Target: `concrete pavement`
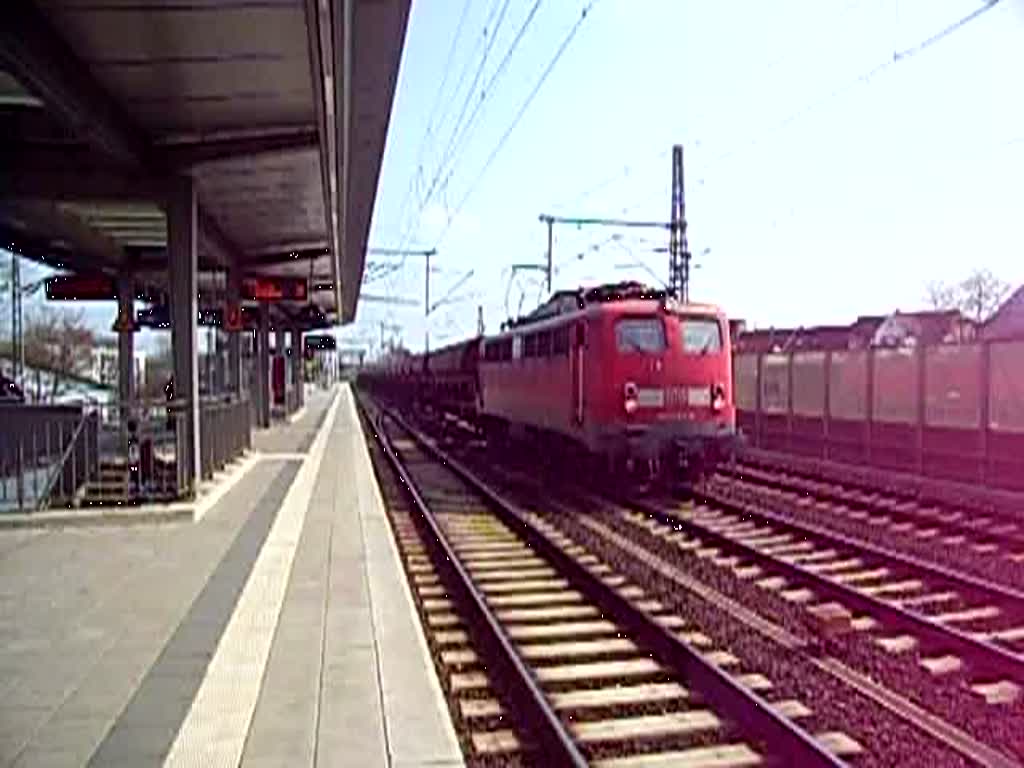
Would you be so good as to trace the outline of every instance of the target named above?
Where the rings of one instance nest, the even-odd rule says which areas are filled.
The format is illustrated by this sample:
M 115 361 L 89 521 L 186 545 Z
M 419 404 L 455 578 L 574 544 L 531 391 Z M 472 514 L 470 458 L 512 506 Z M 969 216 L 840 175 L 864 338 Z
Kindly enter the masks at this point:
M 348 389 L 313 395 L 302 418 L 253 435 L 257 461 L 198 522 L 0 532 L 0 765 L 24 766 L 193 765 L 315 766 L 324 765 L 459 765 L 462 759 L 404 580 Z

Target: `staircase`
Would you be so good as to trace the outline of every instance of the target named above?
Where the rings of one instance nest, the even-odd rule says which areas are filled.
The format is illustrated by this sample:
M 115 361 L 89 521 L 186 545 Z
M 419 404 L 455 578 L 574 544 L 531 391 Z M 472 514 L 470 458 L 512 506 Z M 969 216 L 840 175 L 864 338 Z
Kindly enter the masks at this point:
M 104 459 L 100 460 L 98 478 L 90 481 L 86 484 L 80 502 L 82 506 L 107 505 L 122 505 L 130 502 L 130 477 L 128 463 L 123 459 Z
M 176 463 L 160 458 L 154 458 L 151 477 L 145 489 L 132 491 L 129 465 L 124 458 L 101 459 L 98 478 L 87 483 L 79 500 L 79 506 L 100 506 L 121 505 L 143 502 L 147 503 L 172 502 L 178 499 L 176 488 Z

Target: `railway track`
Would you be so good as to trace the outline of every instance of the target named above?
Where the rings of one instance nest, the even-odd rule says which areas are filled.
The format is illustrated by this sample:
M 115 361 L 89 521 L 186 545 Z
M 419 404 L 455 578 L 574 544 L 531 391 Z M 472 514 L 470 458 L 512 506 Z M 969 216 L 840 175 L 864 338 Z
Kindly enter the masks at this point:
M 818 644 L 815 639 L 823 626 L 819 609 L 847 611 L 846 604 L 794 583 L 779 583 L 767 567 L 757 572 L 741 553 L 709 543 L 702 547 L 681 522 L 662 519 L 652 512 L 686 513 L 673 499 L 656 511 L 627 499 L 625 504 L 573 490 L 563 471 L 540 472 L 533 460 L 513 454 L 527 471 L 481 459 L 479 440 L 467 451 L 465 435 L 439 432 L 438 439 L 478 473 L 527 508 L 537 509 L 543 518 L 670 606 L 673 611 L 703 625 L 705 633 L 742 658 L 742 663 L 770 673 L 779 698 L 798 699 L 815 705 L 811 732 L 842 725 L 867 747 L 854 761 L 868 764 L 1016 766 L 1024 750 L 1024 700 L 1018 698 L 1020 681 L 1001 665 L 989 675 L 991 659 L 936 651 L 942 648 L 867 612 L 850 609 L 849 630 L 834 643 Z M 995 616 L 952 616 L 951 628 L 986 642 L 985 623 L 1010 620 L 1010 612 Z M 792 541 L 776 542 L 784 551 L 789 544 L 800 544 L 805 532 Z M 433 436 L 436 426 L 429 419 L 425 423 Z M 869 591 L 885 584 L 866 582 Z M 778 532 L 758 531 L 771 538 Z M 1016 649 L 995 643 L 1013 654 Z M 714 506 L 708 498 L 704 512 Z M 893 575 L 889 582 L 906 581 Z
M 972 679 L 971 687 L 975 694 L 992 703 L 1016 701 L 1024 687 L 1024 593 L 885 549 L 815 526 L 801 523 L 765 510 L 758 500 L 746 498 L 741 490 L 731 494 L 714 489 L 696 506 L 631 503 L 640 516 L 649 516 L 665 535 L 675 535 L 677 543 L 792 603 L 812 607 L 822 624 L 846 622 L 853 631 L 872 631 L 875 643 L 889 653 L 919 652 L 921 665 L 934 675 L 965 671 Z
M 790 475 L 826 482 L 836 482 L 847 488 L 859 490 L 869 494 L 879 492 L 896 499 L 937 505 L 979 515 L 1012 513 L 1018 507 L 1023 493 L 1006 488 L 990 487 L 962 480 L 949 480 L 939 477 L 916 474 L 842 461 L 819 459 L 804 455 L 748 447 L 743 451 L 742 464 L 772 471 L 781 470 Z
M 766 764 L 839 765 L 846 740 L 841 733 L 808 735 L 797 722 L 811 711 L 798 700 L 771 700 L 771 682 L 757 672 L 734 670 L 735 656 L 707 645 L 700 630 L 644 593 L 643 588 L 533 514 L 519 510 L 393 415 L 368 411 L 382 452 L 406 494 L 407 517 L 396 517 L 396 531 L 452 709 L 461 725 L 466 748 L 473 760 L 568 765 L 594 764 L 616 768 L 675 765 L 733 766 Z
M 718 486 L 740 484 L 752 492 L 760 492 L 765 500 L 799 506 L 816 505 L 820 511 L 851 521 L 884 529 L 894 535 L 915 537 L 966 550 L 975 555 L 1003 560 L 1012 566 L 1024 566 L 1024 518 L 994 507 L 981 511 L 963 505 L 921 499 L 910 493 L 868 487 L 862 484 L 818 478 L 808 473 L 753 463 L 744 462 L 731 469 L 725 466 L 712 481 Z
M 728 578 L 706 580 L 707 569 L 736 569 L 738 559 L 714 547 L 701 547 L 676 524 L 667 526 L 647 512 L 639 512 L 603 498 L 572 494 L 544 504 L 550 519 L 576 539 L 586 541 L 572 531 L 586 530 L 602 543 L 596 549 L 611 562 L 623 563 L 623 570 L 658 594 L 671 596 L 668 601 L 685 615 L 700 615 L 700 605 L 726 619 L 717 633 L 730 635 L 729 622 L 747 628 L 740 655 L 755 658 L 774 652 L 792 672 L 783 675 L 790 694 L 820 705 L 825 723 L 838 711 L 855 709 L 855 722 L 842 721 L 873 746 L 865 761 L 885 765 L 943 765 L 964 764 L 1008 768 L 1021 764 L 1011 756 L 1014 750 L 1000 734 L 978 733 L 969 720 L 1002 721 L 1002 733 L 1013 733 L 1019 717 L 999 707 L 1000 686 L 993 686 L 993 706 L 981 703 L 961 709 L 973 695 L 946 684 L 933 691 L 947 705 L 934 712 L 927 694 L 922 698 L 902 685 L 910 680 L 898 671 L 906 657 L 893 658 L 887 670 L 870 663 L 859 671 L 863 658 L 844 659 L 843 648 L 824 648 L 808 638 L 805 622 L 797 621 L 801 628 L 794 634 L 778 611 L 773 584 L 767 584 L 761 599 L 729 594 Z M 488 472 L 521 496 L 534 497 L 538 489 L 535 480 L 515 470 L 496 466 Z M 663 547 L 653 546 L 645 536 L 629 533 L 632 526 L 663 540 Z M 862 616 L 854 622 L 862 632 L 883 625 Z M 926 672 L 916 675 L 930 691 Z M 689 557 L 702 561 L 702 568 L 694 568 Z M 624 525 L 608 525 L 614 518 L 622 518 Z M 739 569 L 747 579 L 752 575 L 740 565 Z M 711 624 L 722 624 L 717 617 Z

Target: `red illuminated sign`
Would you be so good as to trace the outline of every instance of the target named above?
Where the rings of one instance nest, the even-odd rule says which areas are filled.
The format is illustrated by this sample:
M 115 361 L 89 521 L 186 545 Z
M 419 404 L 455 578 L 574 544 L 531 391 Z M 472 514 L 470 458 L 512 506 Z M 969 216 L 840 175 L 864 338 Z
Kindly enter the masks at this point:
M 224 330 L 231 332 L 239 331 L 243 329 L 242 320 L 242 310 L 239 304 L 235 302 L 228 302 L 225 315 Z
M 48 300 L 57 301 L 79 300 L 84 301 L 117 300 L 117 291 L 114 279 L 104 275 L 58 275 L 46 280 L 46 296 Z
M 243 277 L 242 286 L 242 295 L 249 300 L 271 302 L 282 301 L 306 301 L 308 296 L 308 287 L 307 280 L 303 278 L 280 276 Z

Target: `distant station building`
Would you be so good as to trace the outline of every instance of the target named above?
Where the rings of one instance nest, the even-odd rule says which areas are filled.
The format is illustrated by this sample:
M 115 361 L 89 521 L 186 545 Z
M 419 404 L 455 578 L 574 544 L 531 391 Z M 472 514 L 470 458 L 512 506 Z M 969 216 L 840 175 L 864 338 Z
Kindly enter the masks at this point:
M 856 321 L 848 325 L 827 325 L 807 327 L 758 329 L 747 331 L 737 327 L 734 338 L 736 351 L 742 353 L 783 353 L 793 351 L 834 351 L 866 348 L 968 343 L 977 337 L 978 325 L 957 310 L 903 312 L 897 311 L 889 315 L 858 317 Z

